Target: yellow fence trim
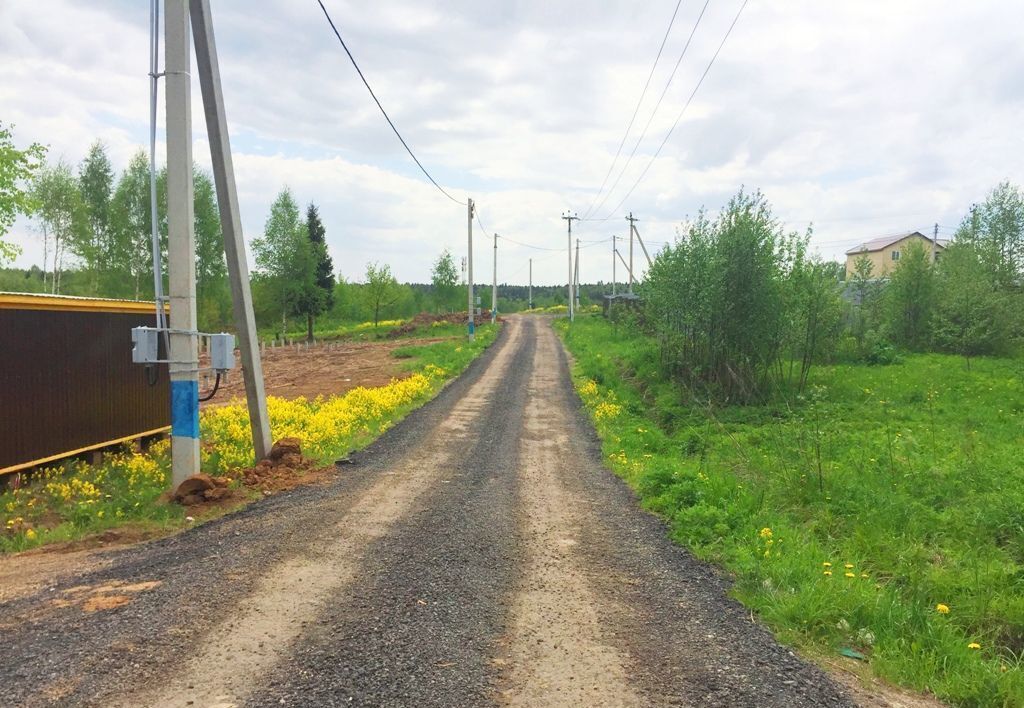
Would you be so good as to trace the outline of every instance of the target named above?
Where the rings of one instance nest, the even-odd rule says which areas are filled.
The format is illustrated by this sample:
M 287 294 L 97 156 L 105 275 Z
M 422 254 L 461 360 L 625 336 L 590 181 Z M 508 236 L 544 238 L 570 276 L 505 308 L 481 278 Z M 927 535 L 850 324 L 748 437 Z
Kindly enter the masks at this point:
M 22 470 L 34 467 L 65 458 L 130 441 L 136 439 L 168 432 L 172 429 L 169 425 L 155 429 L 130 435 L 69 451 L 63 452 L 47 457 L 0 469 L 0 476 L 2 476 Z

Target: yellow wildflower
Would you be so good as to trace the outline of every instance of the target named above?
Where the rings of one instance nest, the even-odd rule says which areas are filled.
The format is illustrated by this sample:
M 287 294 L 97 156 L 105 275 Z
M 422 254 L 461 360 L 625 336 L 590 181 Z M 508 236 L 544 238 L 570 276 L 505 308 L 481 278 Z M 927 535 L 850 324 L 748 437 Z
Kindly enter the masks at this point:
M 950 608 L 946 605 L 942 603 L 936 604 L 936 611 L 941 614 L 947 614 L 950 612 Z
M 854 573 L 850 572 L 846 572 L 844 575 L 848 578 L 852 578 L 856 577 Z
M 827 576 L 831 576 L 832 575 L 832 571 L 828 570 L 824 570 L 826 571 L 823 571 L 823 575 Z
M 823 567 L 827 568 L 831 568 L 832 564 L 831 563 L 826 561 L 827 562 L 823 562 Z
M 30 540 L 34 540 L 37 535 L 35 529 L 30 528 L 26 530 L 25 535 L 26 539 Z
M 980 644 L 975 642 L 972 642 L 967 645 L 969 650 L 970 649 L 975 650 L 980 650 L 981 648 Z
M 855 565 L 848 563 L 843 566 L 848 570 L 853 569 Z
M 771 538 L 773 534 L 771 528 L 767 527 L 761 529 L 760 534 L 759 534 L 761 538 L 766 539 Z

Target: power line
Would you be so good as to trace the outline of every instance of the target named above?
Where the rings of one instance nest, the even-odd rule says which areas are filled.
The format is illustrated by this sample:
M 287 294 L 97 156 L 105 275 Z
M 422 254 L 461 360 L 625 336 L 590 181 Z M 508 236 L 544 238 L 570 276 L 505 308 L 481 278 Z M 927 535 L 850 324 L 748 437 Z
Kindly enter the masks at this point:
M 679 10 L 682 0 L 677 0 L 674 11 L 640 96 L 628 125 L 617 149 L 616 153 L 599 189 L 588 207 L 584 217 L 588 216 L 594 205 L 603 192 L 609 178 L 617 162 L 629 133 L 633 126 L 652 79 Z
M 699 26 L 711 0 L 706 0 L 687 40 L 671 73 L 668 78 L 659 98 L 631 152 L 611 187 L 596 208 L 600 209 L 617 186 L 647 133 L 654 118 L 664 99 L 671 84 Z M 589 209 L 585 215 L 585 217 L 590 215 L 594 209 Z
M 378 107 L 398 139 L 419 168 L 435 187 L 449 199 L 457 204 L 465 206 L 466 202 L 459 201 L 450 194 L 431 176 L 413 152 L 381 104 L 339 32 L 322 0 L 317 0 L 328 22 L 355 69 Z
M 611 218 L 622 206 L 645 177 L 651 166 L 666 144 L 703 83 L 742 14 L 749 0 L 744 0 L 715 52 L 692 92 L 656 151 L 650 159 L 633 185 L 623 198 L 616 206 L 602 221 Z

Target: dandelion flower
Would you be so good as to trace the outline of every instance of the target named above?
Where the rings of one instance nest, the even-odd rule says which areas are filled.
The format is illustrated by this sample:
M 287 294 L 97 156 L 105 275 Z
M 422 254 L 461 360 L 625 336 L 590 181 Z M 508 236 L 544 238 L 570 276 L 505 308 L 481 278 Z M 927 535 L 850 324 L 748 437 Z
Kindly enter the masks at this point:
M 968 649 L 976 650 L 980 650 L 981 648 L 980 644 L 975 642 L 972 642 L 967 645 Z
M 860 577 L 865 579 L 869 577 L 867 573 L 861 573 Z
M 850 572 L 846 572 L 844 576 L 848 578 L 852 578 L 856 577 L 854 573 Z
M 823 562 L 823 567 L 828 568 L 829 568 L 833 565 L 831 563 L 826 561 L 827 562 Z
M 936 605 L 936 611 L 941 614 L 947 614 L 950 612 L 950 608 L 946 604 L 940 603 Z
M 37 534 L 35 530 L 31 528 L 29 528 L 25 533 L 25 535 L 26 539 L 30 540 L 34 540 L 35 539 Z
M 826 571 L 823 571 L 823 575 L 827 576 L 831 576 L 832 575 L 832 571 L 828 570 L 824 570 Z
M 771 528 L 766 527 L 762 528 L 759 534 L 761 538 L 772 538 L 772 532 Z
M 854 567 L 854 565 L 849 563 L 846 563 L 844 567 L 848 570 L 853 569 Z

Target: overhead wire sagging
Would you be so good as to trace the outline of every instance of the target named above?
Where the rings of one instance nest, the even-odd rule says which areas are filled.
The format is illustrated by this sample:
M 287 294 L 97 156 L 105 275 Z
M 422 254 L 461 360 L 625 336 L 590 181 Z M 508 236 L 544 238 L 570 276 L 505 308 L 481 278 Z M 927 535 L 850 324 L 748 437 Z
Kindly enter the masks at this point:
M 693 90 L 657 149 L 648 161 L 640 175 L 626 194 L 608 215 L 599 221 L 604 221 L 610 218 L 620 209 L 636 188 L 640 184 L 666 144 L 696 95 L 718 57 L 725 44 L 735 27 L 749 0 L 744 0 L 724 36 Z
M 398 139 L 419 168 L 435 187 L 449 199 L 457 204 L 465 206 L 466 202 L 460 201 L 447 192 L 430 174 L 413 152 L 381 104 L 353 56 L 332 19 L 322 0 L 317 1 L 333 31 L 365 86 Z
M 678 0 L 653 64 L 629 122 L 618 147 L 612 162 L 608 169 L 599 189 L 584 214 L 585 219 L 593 209 L 597 200 L 602 194 L 609 178 L 617 162 L 629 133 L 633 126 L 663 52 L 666 43 L 683 0 Z
M 588 218 L 594 210 L 600 210 L 620 182 L 646 135 L 666 95 L 683 60 L 687 53 L 696 32 L 699 27 L 711 0 L 706 0 L 697 18 L 677 61 L 664 86 L 657 102 L 626 160 L 608 191 L 597 205 L 588 210 L 584 217 Z

